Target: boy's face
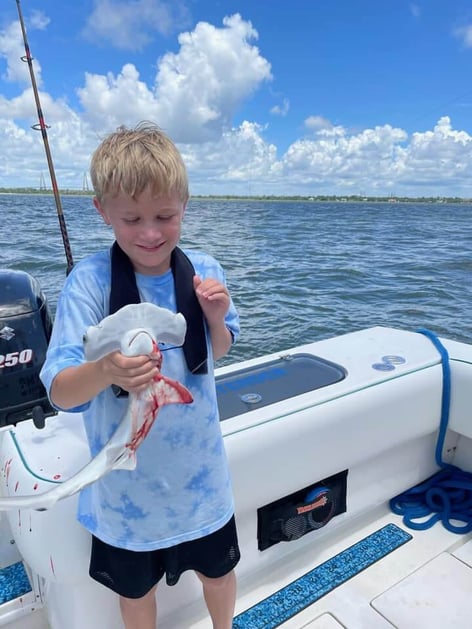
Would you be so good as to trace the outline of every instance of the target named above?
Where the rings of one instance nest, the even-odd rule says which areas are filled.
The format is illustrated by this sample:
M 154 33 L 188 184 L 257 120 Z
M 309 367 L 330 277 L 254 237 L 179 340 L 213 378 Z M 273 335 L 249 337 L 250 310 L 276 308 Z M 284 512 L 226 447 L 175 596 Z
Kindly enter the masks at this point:
M 148 188 L 136 200 L 122 193 L 114 197 L 107 197 L 101 204 L 95 197 L 94 204 L 106 224 L 112 227 L 116 239 L 121 248 L 129 257 L 136 272 L 148 275 L 160 275 L 169 270 L 171 253 L 180 239 L 181 225 L 186 205 L 176 193 L 161 197 L 154 197 Z

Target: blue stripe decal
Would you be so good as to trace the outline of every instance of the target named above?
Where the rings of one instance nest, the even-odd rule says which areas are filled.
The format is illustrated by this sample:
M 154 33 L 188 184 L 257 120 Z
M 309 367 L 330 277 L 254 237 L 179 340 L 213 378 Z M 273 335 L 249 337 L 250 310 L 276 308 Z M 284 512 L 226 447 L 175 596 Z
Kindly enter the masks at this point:
M 0 604 L 3 604 L 25 594 L 31 590 L 31 586 L 23 565 L 22 562 L 18 562 L 0 570 Z
M 388 524 L 318 566 L 252 607 L 238 615 L 233 621 L 233 629 L 274 629 L 331 591 L 405 543 L 412 539 L 413 536 L 394 524 Z

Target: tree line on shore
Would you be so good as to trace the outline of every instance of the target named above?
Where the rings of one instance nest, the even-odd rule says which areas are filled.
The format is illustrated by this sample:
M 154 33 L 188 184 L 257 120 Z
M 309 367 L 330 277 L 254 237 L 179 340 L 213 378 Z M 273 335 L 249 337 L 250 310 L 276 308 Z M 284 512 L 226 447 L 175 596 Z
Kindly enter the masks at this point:
M 288 201 L 313 202 L 387 202 L 391 203 L 400 202 L 449 203 L 471 203 L 472 199 L 459 197 L 437 196 L 423 196 L 419 197 L 397 196 L 390 195 L 386 196 L 344 195 L 239 195 L 209 194 L 207 195 L 191 195 L 192 199 L 229 200 Z M 0 188 L 0 194 L 18 194 L 53 195 L 52 189 L 41 189 L 30 187 L 21 187 L 19 188 Z M 66 196 L 68 195 L 93 196 L 93 190 L 65 189 L 61 189 L 60 194 Z

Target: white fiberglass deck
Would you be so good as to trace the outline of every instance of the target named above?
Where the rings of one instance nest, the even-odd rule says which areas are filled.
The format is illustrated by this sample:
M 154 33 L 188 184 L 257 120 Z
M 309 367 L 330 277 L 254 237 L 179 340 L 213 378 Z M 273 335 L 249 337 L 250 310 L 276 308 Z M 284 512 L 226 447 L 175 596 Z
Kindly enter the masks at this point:
M 400 629 L 443 629 L 448 626 L 457 629 L 470 629 L 470 594 L 472 590 L 472 535 L 462 536 L 449 532 L 439 523 L 425 531 L 414 531 L 404 526 L 400 517 L 391 513 L 387 507 L 380 508 L 367 520 L 351 523 L 352 533 L 347 533 L 342 527 L 317 544 L 315 532 L 312 544 L 304 547 L 298 555 L 290 555 L 267 575 L 256 575 L 238 583 L 237 615 L 289 584 L 325 561 L 390 523 L 394 523 L 412 535 L 412 539 L 324 596 L 289 620 L 279 626 L 284 629 L 335 629 L 342 626 L 348 629 L 385 629 L 393 627 Z M 178 616 L 159 624 L 159 629 L 210 629 L 211 626 L 202 603 L 182 610 Z

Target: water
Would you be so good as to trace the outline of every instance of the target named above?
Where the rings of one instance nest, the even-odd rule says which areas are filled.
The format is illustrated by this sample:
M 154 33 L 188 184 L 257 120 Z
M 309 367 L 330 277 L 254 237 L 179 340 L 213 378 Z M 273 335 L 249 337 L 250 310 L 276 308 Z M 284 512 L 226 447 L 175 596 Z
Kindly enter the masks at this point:
M 226 364 L 375 325 L 382 325 L 411 330 L 426 327 L 448 338 L 472 342 L 472 278 L 472 205 L 410 203 L 406 204 L 335 203 L 192 200 L 185 215 L 182 245 L 205 250 L 215 256 L 225 268 L 233 298 L 240 312 L 242 333 L 240 341 L 220 364 Z M 37 277 L 46 293 L 53 312 L 65 274 L 66 265 L 53 196 L 0 195 L 0 266 L 25 270 Z M 62 200 L 74 261 L 112 243 L 112 233 L 96 213 L 90 197 L 64 196 Z

